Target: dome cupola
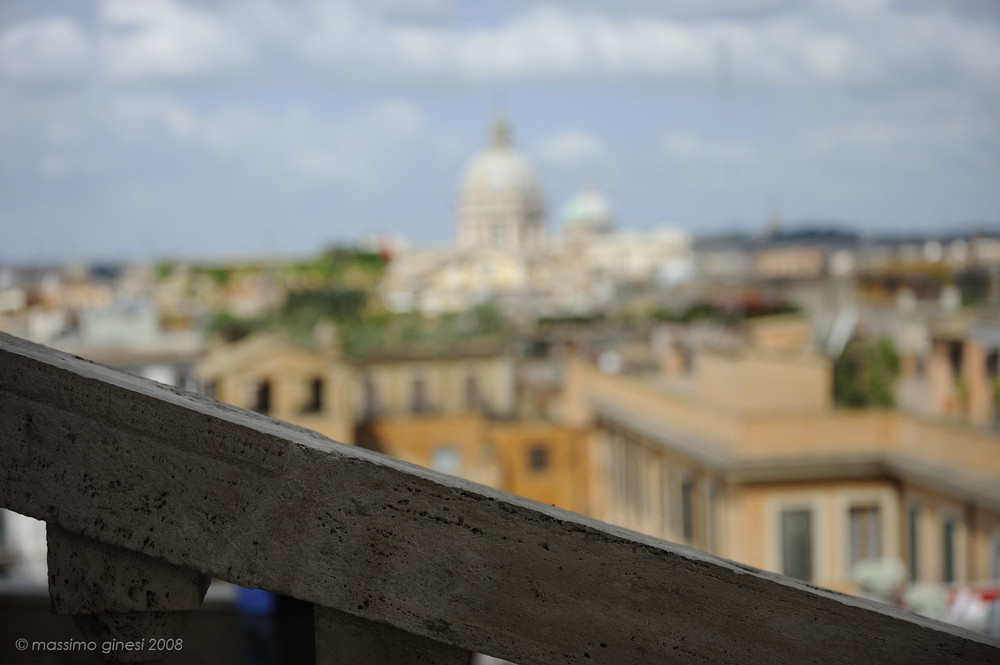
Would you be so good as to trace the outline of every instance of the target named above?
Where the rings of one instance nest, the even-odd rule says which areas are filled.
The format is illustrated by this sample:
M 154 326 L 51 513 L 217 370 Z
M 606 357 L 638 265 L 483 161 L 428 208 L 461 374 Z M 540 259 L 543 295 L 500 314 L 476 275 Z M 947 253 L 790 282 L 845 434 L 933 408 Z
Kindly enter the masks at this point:
M 614 229 L 615 223 L 613 211 L 609 201 L 596 187 L 590 186 L 581 190 L 567 201 L 561 209 L 560 220 L 563 231 L 568 234 L 578 234 L 607 233 Z
M 499 247 L 517 251 L 537 247 L 542 243 L 544 234 L 544 203 L 538 178 L 527 159 L 513 146 L 509 125 L 503 116 L 496 116 L 490 129 L 488 146 L 471 159 L 462 174 L 458 199 L 457 222 L 458 244 L 460 248 Z

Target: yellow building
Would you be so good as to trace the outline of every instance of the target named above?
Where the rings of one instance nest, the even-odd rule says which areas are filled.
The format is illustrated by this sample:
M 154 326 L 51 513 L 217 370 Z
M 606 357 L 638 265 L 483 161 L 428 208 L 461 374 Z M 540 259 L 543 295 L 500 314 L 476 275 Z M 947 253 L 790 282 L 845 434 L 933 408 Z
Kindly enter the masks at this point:
M 909 566 L 909 581 L 946 584 L 988 580 L 1000 576 L 1000 438 L 988 431 L 890 410 L 845 411 L 832 407 L 830 369 L 826 360 L 804 351 L 746 349 L 701 350 L 694 358 L 691 376 L 608 374 L 581 357 L 567 361 L 563 410 L 569 424 L 589 430 L 586 447 L 592 463 L 585 502 L 594 517 L 715 553 L 747 564 L 802 578 L 835 589 L 853 591 L 853 565 L 867 559 L 897 559 Z
M 249 409 L 312 429 L 335 440 L 347 443 L 353 443 L 354 411 L 351 398 L 354 380 L 351 367 L 341 360 L 334 345 L 329 344 L 319 350 L 303 347 L 276 336 L 263 334 L 252 336 L 234 344 L 219 347 L 211 351 L 196 365 L 195 372 L 206 395 L 227 403 Z
M 931 348 L 926 361 L 925 383 L 931 395 L 930 410 L 944 415 L 961 417 L 979 425 L 994 425 L 1000 422 L 1000 411 L 997 406 L 1000 395 L 1000 323 L 994 313 L 993 317 L 956 315 L 934 325 L 931 330 Z
M 755 266 L 758 274 L 764 278 L 781 279 L 809 279 L 821 276 L 826 266 L 825 256 L 816 248 L 804 245 L 783 246 L 761 250 L 755 256 Z
M 581 432 L 576 429 L 542 421 L 522 420 L 493 420 L 475 412 L 448 415 L 432 414 L 390 417 L 377 419 L 362 427 L 359 444 L 409 462 L 445 473 L 455 475 L 548 504 L 583 513 L 587 512 L 585 485 L 588 475 L 588 462 Z
M 359 418 L 363 420 L 424 414 L 454 415 L 481 410 L 493 415 L 506 417 L 513 414 L 515 389 L 514 361 L 501 340 L 487 338 L 462 340 L 446 350 L 424 349 L 415 344 L 367 356 L 355 363 L 361 392 Z
M 572 510 L 584 511 L 583 473 L 586 463 L 578 430 L 536 419 L 517 418 L 517 365 L 514 358 L 498 340 L 480 342 L 469 340 L 454 345 L 448 353 L 422 353 L 418 348 L 370 356 L 356 365 L 361 394 L 357 443 L 410 462 Z
M 448 353 L 433 353 L 412 343 L 406 351 L 381 352 L 347 363 L 330 343 L 324 348 L 307 348 L 272 335 L 256 335 L 237 343 L 216 348 L 199 361 L 195 371 L 207 395 L 318 431 L 336 440 L 369 448 L 409 462 L 573 510 L 583 511 L 585 458 L 582 454 L 580 431 L 541 421 L 516 419 L 516 362 L 505 346 L 495 339 L 466 339 L 453 345 Z
M 854 591 L 853 569 L 863 559 L 897 559 L 907 564 L 910 582 L 954 584 L 1000 578 L 1000 437 L 984 427 L 891 409 L 843 410 L 832 405 L 830 362 L 808 351 L 794 320 L 778 319 L 773 326 L 758 323 L 748 329 L 749 344 L 699 348 L 681 363 L 676 346 L 666 346 L 659 368 L 640 374 L 608 373 L 573 353 L 565 361 L 559 423 L 517 416 L 518 364 L 505 347 L 466 340 L 444 354 L 423 353 L 413 344 L 406 353 L 381 353 L 348 364 L 333 348 L 310 349 L 270 336 L 259 336 L 213 351 L 196 368 L 208 392 L 227 402 L 254 409 L 409 462 L 459 476 L 759 567 L 799 577 L 837 590 Z

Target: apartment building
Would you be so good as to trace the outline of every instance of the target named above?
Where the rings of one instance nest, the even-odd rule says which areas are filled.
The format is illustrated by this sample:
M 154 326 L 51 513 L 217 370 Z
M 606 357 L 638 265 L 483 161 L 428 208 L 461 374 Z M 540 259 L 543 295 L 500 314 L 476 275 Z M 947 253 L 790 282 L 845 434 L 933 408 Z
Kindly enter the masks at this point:
M 592 516 L 743 562 L 840 590 L 855 591 L 854 566 L 865 559 L 896 559 L 905 563 L 910 582 L 956 584 L 1000 578 L 1000 437 L 983 428 L 895 410 L 844 410 L 833 407 L 829 361 L 806 350 L 745 348 L 699 349 L 683 382 L 661 371 L 644 375 L 610 374 L 580 356 L 569 360 L 566 370 L 564 411 L 570 425 L 587 429 L 587 454 L 593 459 L 586 503 Z

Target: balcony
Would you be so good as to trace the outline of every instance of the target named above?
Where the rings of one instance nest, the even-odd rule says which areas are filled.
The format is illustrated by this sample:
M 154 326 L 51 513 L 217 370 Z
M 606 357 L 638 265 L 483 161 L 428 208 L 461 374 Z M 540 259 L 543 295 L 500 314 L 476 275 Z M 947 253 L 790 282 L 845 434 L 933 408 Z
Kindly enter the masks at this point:
M 314 432 L 163 386 L 5 335 L 0 336 L 0 506 L 48 522 L 50 591 L 55 611 L 74 615 L 87 640 L 179 636 L 184 612 L 197 611 L 208 577 L 286 594 L 314 604 L 317 663 L 465 663 L 477 651 L 526 665 L 564 663 L 836 663 L 863 660 L 882 663 L 995 663 L 1000 661 L 1000 642 L 869 601 L 828 591 L 328 440 Z M 158 652 L 129 653 L 134 661 L 156 659 Z

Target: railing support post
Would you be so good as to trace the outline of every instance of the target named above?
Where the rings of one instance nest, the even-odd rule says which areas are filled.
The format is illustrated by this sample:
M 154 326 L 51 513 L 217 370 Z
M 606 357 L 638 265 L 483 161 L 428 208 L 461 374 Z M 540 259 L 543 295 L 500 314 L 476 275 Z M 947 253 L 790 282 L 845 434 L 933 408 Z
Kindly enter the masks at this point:
M 47 527 L 49 589 L 53 612 L 72 616 L 85 641 L 92 642 L 107 662 L 157 662 L 172 651 L 183 651 L 182 632 L 186 624 L 187 612 L 199 608 L 208 586 L 208 578 L 195 571 L 163 562 L 135 552 L 104 544 L 72 533 L 50 523 Z
M 381 665 L 387 663 L 398 665 L 469 665 L 472 656 L 468 651 L 424 637 L 409 633 L 385 624 L 374 622 L 328 608 L 315 606 L 316 647 L 316 665 Z

